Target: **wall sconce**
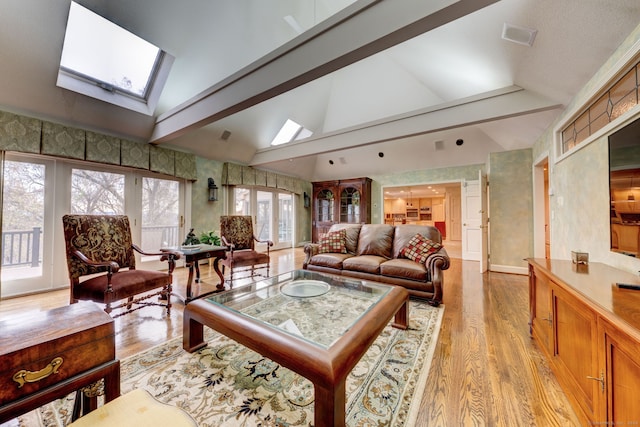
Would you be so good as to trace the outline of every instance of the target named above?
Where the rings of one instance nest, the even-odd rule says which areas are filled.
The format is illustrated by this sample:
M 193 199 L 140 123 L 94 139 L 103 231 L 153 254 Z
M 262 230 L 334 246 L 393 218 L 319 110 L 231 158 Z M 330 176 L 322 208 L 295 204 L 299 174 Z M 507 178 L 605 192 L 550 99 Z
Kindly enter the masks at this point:
M 310 197 L 305 191 L 303 194 L 304 202 L 304 206 L 305 208 L 309 208 L 311 203 Z
M 218 188 L 215 183 L 213 178 L 208 178 L 208 189 L 209 193 L 208 197 L 208 201 L 217 201 L 218 199 Z

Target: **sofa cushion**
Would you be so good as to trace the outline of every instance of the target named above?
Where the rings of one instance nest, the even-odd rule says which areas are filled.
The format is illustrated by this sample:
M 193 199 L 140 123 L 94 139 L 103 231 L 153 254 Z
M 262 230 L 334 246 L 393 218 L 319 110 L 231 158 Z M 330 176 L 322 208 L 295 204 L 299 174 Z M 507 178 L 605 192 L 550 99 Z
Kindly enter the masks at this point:
M 309 264 L 316 266 L 331 268 L 341 270 L 343 269 L 343 261 L 348 258 L 352 257 L 352 254 L 332 253 L 325 253 L 319 254 L 313 256 L 310 261 Z
M 345 247 L 346 239 L 346 230 L 344 229 L 335 231 L 331 231 L 325 234 L 320 238 L 319 243 L 319 253 L 347 253 L 346 246 Z
M 376 255 L 364 255 L 362 256 L 355 256 L 344 260 L 342 264 L 344 270 L 356 271 L 361 272 L 375 274 L 380 274 L 380 265 L 387 259 Z
M 401 259 L 392 259 L 385 262 L 380 265 L 380 274 L 389 277 L 394 277 L 424 282 L 428 281 L 428 273 L 425 264 L 419 264 L 411 260 L 399 258 Z
M 373 255 L 383 257 L 387 259 L 392 258 L 392 247 L 394 231 L 394 227 L 387 224 L 363 224 L 360 230 L 356 255 Z
M 395 230 L 393 244 L 393 258 L 401 258 L 400 252 L 416 234 L 420 234 L 428 239 L 438 243 L 442 243 L 441 235 L 438 229 L 432 226 L 409 224 L 404 224 L 400 225 L 396 225 Z
M 429 256 L 442 248 L 441 244 L 426 238 L 418 233 L 412 237 L 406 246 L 404 246 L 400 252 L 401 256 L 421 264 L 424 264 Z
M 330 231 L 346 230 L 346 234 L 345 245 L 348 253 L 356 254 L 360 230 L 362 225 L 360 224 L 338 223 L 331 226 Z

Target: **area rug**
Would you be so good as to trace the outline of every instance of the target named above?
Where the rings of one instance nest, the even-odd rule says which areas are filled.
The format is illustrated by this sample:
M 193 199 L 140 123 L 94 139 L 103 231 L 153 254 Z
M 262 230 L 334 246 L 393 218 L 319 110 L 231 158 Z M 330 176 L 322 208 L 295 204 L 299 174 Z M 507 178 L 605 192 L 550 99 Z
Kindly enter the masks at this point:
M 190 414 L 201 427 L 226 426 L 239 427 L 312 426 L 314 418 L 314 401 L 313 384 L 308 380 L 217 333 L 206 328 L 208 346 L 192 354 L 183 351 L 181 339 L 177 338 L 121 361 L 122 393 L 139 388 L 146 389 L 158 400 L 181 408 Z M 445 307 L 434 308 L 423 302 L 410 301 L 410 327 L 404 331 L 387 326 L 347 378 L 347 425 L 355 427 L 372 426 L 413 426 L 426 383 Z M 69 423 L 74 395 L 51 403 L 18 419 L 20 427 L 61 427 Z

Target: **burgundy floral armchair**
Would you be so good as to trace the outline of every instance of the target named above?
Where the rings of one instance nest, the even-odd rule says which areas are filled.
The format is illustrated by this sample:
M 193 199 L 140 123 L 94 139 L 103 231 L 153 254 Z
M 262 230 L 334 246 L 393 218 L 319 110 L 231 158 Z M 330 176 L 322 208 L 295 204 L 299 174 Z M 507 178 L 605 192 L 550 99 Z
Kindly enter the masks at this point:
M 221 216 L 220 221 L 222 243 L 229 248 L 226 254 L 226 259 L 222 259 L 222 273 L 225 274 L 225 267 L 229 267 L 230 271 L 229 284 L 233 286 L 234 274 L 237 272 L 249 272 L 248 277 L 260 276 L 264 274 L 256 273 L 256 269 L 266 269 L 266 277 L 269 277 L 270 257 L 270 247 L 273 246 L 273 242 L 269 240 L 258 240 L 254 234 L 253 229 L 252 216 Z M 255 251 L 255 242 L 262 243 L 266 243 L 266 253 Z
M 110 313 L 115 309 L 126 308 L 114 317 L 136 310 L 144 306 L 155 305 L 166 307 L 168 315 L 171 309 L 172 275 L 176 260 L 181 256 L 178 252 L 147 253 L 142 251 L 138 246 L 132 243 L 129 219 L 123 215 L 64 215 L 62 219 L 66 244 L 66 252 L 70 283 L 70 304 L 82 300 L 89 300 L 105 305 L 105 312 Z M 152 256 L 157 255 L 163 261 L 168 261 L 168 271 L 136 270 L 134 250 L 144 255 Z M 159 295 L 167 302 L 155 302 L 150 299 Z

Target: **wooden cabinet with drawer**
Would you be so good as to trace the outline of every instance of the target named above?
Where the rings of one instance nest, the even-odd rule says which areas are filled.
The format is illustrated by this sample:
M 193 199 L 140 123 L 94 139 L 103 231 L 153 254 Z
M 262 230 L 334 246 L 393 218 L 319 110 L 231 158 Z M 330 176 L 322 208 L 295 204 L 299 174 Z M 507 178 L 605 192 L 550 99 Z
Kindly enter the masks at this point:
M 532 336 L 549 360 L 550 365 L 573 406 L 584 425 L 633 425 L 640 422 L 640 407 L 637 403 L 637 391 L 640 387 L 640 291 L 619 288 L 616 283 L 640 284 L 638 276 L 603 264 L 593 263 L 586 265 L 575 264 L 567 260 L 529 259 L 530 284 L 530 328 Z
M 0 321 L 0 423 L 89 385 L 101 379 L 105 380 L 105 396 L 107 402 L 120 394 L 119 362 L 115 356 L 115 331 L 113 319 L 94 303 L 82 302 L 55 309 L 6 318 Z

